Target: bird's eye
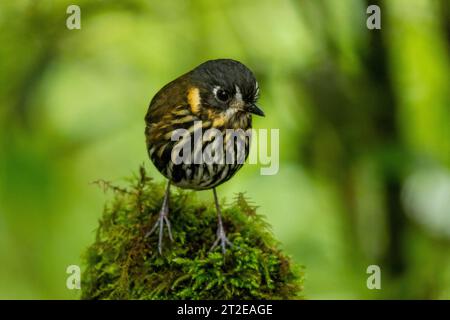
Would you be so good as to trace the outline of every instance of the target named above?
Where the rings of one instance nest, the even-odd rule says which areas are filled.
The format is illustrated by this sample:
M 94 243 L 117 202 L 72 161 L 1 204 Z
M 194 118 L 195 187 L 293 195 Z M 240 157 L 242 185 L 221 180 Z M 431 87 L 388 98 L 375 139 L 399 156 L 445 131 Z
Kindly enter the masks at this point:
M 230 96 L 228 92 L 228 91 L 222 89 L 218 89 L 215 93 L 216 96 L 219 101 L 223 102 L 227 102 Z

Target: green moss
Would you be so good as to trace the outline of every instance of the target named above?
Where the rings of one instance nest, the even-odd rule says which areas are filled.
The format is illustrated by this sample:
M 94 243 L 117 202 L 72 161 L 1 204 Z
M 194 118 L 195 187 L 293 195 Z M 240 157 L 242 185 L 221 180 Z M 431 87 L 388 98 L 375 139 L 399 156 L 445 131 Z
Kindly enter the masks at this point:
M 172 244 L 165 233 L 163 255 L 157 254 L 157 233 L 148 238 L 144 236 L 157 219 L 164 192 L 164 186 L 152 181 L 141 167 L 139 176 L 135 177 L 127 188 L 120 188 L 103 181 L 98 182 L 106 189 L 114 191 L 114 198 L 105 208 L 103 216 L 100 220 L 95 242 L 88 249 L 85 256 L 86 266 L 83 273 L 82 292 L 82 299 L 292 299 L 299 298 L 302 290 L 303 274 L 301 268 L 294 266 L 288 257 L 278 248 L 278 244 L 270 231 L 270 227 L 242 194 L 238 194 L 233 204 L 222 208 L 227 235 L 234 245 L 223 257 L 219 247 L 212 252 L 208 252 L 216 236 L 217 220 L 213 202 L 207 203 L 199 202 L 195 197 L 195 192 L 172 188 L 169 217 L 171 221 L 174 240 Z

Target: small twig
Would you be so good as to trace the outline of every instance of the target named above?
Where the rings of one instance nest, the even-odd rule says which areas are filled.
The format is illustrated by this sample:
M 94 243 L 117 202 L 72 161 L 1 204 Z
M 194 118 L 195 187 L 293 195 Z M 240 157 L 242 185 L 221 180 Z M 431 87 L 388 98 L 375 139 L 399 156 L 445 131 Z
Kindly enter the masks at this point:
M 129 194 L 134 194 L 125 188 L 122 188 L 114 185 L 109 181 L 102 179 L 100 179 L 92 182 L 90 183 L 93 184 L 94 184 L 100 187 L 105 193 L 109 190 L 111 190 L 116 193 Z

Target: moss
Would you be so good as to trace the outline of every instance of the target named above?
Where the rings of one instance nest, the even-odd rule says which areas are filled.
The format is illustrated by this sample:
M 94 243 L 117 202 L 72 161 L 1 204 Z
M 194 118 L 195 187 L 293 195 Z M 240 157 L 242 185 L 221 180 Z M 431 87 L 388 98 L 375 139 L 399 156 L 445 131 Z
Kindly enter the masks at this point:
M 106 189 L 115 192 L 112 201 L 106 206 L 98 228 L 95 241 L 86 251 L 82 287 L 82 299 L 292 299 L 299 298 L 302 290 L 303 273 L 300 267 L 294 266 L 288 257 L 279 249 L 267 223 L 242 193 L 237 195 L 234 203 L 228 206 L 222 205 L 224 223 L 229 239 L 235 244 L 223 256 L 219 247 L 211 253 L 209 250 L 216 237 L 216 214 L 213 202 L 204 203 L 197 200 L 194 192 L 172 188 L 169 216 L 172 224 L 174 241 L 172 244 L 165 233 L 163 255 L 157 253 L 157 233 L 148 238 L 144 236 L 156 221 L 163 197 L 164 185 L 153 182 L 146 174 L 145 170 L 141 167 L 139 175 L 132 179 L 129 186 L 125 188 L 114 186 L 104 181 L 96 182 Z

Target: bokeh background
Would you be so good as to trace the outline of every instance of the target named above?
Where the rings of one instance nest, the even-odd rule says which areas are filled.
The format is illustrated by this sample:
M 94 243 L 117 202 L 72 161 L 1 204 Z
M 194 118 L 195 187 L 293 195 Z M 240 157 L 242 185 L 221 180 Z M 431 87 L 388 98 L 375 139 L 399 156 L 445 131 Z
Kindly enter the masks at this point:
M 137 171 L 144 162 L 155 178 L 162 180 L 147 158 L 144 140 L 144 116 L 151 98 L 162 85 L 208 59 L 225 57 L 240 60 L 254 70 L 261 87 L 260 103 L 267 117 L 254 119 L 255 128 L 280 128 L 280 169 L 277 175 L 261 176 L 257 165 L 246 166 L 228 183 L 219 188 L 219 195 L 231 201 L 234 193 L 245 191 L 272 225 L 274 233 L 295 262 L 306 266 L 305 296 L 311 299 L 376 299 L 407 298 L 450 299 L 450 118 L 449 73 L 450 20 L 448 0 L 402 0 L 368 1 L 359 0 L 161 1 L 136 0 L 120 1 L 49 1 L 20 0 L 0 2 L 0 298 L 39 299 L 79 298 L 80 291 L 66 289 L 66 266 L 73 264 L 82 265 L 81 254 L 91 242 L 105 201 L 109 199 L 92 181 L 104 179 L 119 183 Z M 366 286 L 366 267 L 373 264 L 380 265 L 382 274 L 382 290 L 369 290 Z M 382 30 L 368 30 L 366 8 L 370 3 L 381 6 Z M 81 6 L 81 30 L 68 30 L 66 8 L 70 3 Z M 200 192 L 199 197 L 212 200 L 211 192 Z

